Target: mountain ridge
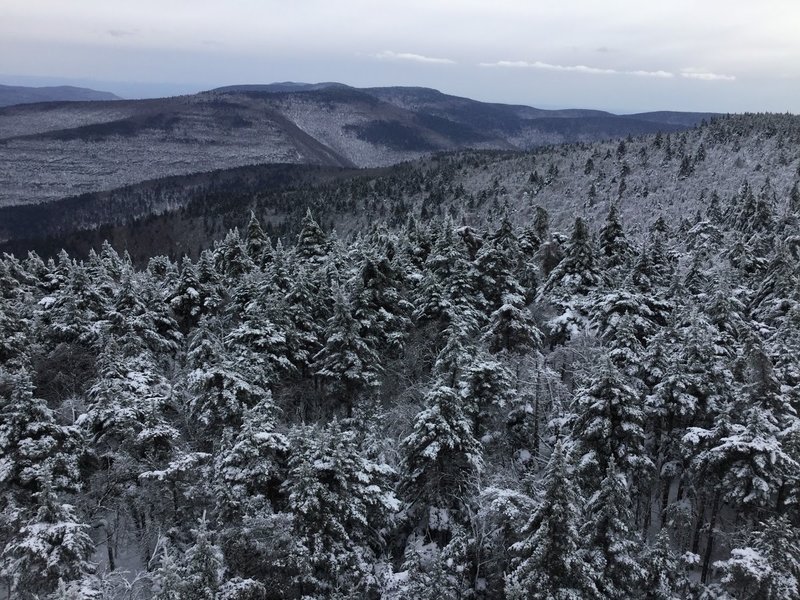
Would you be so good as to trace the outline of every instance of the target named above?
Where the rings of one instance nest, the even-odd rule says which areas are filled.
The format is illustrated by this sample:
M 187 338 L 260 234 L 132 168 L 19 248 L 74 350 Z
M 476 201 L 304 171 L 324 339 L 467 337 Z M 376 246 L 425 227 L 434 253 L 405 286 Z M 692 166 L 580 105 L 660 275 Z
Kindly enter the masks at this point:
M 310 84 L 286 82 L 277 84 L 234 86 L 188 95 L 154 99 L 26 104 L 0 108 L 0 206 L 36 203 L 117 188 L 147 180 L 264 163 L 294 163 L 349 167 L 383 167 L 438 152 L 466 149 L 524 150 L 566 142 L 583 142 L 686 129 L 709 117 L 709 113 L 646 113 L 644 117 L 614 115 L 600 111 L 565 110 L 551 111 L 522 106 L 486 103 L 450 95 L 428 88 L 357 88 L 335 83 Z
M 65 85 L 59 86 L 44 86 L 40 87 L 0 85 L 0 107 L 27 104 L 43 103 L 57 101 L 99 101 L 120 100 L 120 97 L 110 92 L 100 91 L 89 88 Z

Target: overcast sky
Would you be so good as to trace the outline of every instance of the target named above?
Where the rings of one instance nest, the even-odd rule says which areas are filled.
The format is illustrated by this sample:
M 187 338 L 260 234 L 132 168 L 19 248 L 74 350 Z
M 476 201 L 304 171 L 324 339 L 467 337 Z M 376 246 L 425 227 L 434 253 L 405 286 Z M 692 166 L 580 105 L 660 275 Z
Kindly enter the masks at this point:
M 405 0 L 401 2 L 377 0 L 0 0 L 0 83 L 90 83 L 127 96 L 190 92 L 222 85 L 282 81 L 338 81 L 356 86 L 419 85 L 478 99 L 540 106 L 601 108 L 618 112 L 645 110 L 786 111 L 800 113 L 800 0 L 561 0 L 556 2 L 533 0 Z

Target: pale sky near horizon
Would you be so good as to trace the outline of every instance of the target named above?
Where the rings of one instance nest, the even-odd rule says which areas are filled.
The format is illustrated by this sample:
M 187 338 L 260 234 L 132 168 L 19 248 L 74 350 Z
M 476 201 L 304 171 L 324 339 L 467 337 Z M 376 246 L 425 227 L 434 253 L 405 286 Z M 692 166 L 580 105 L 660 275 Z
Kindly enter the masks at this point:
M 668 2 L 648 0 L 563 0 L 557 3 L 534 0 L 406 0 L 402 2 L 373 0 L 215 0 L 0 0 L 0 83 L 43 85 L 58 83 L 89 84 L 130 97 L 197 91 L 222 85 L 282 81 L 337 81 L 356 86 L 418 85 L 483 100 L 547 107 L 599 108 L 619 112 L 644 110 L 751 111 L 800 111 L 800 0 L 674 0 Z

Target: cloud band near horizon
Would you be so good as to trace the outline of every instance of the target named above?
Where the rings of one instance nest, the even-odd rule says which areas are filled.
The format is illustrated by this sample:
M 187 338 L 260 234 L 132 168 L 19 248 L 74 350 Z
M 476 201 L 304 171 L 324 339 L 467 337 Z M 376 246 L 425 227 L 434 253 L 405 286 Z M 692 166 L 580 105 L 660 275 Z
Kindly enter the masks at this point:
M 519 68 L 604 75 L 622 75 L 668 79 L 675 78 L 677 73 L 663 70 L 650 71 L 646 70 L 623 70 L 595 67 L 584 65 L 562 65 L 547 63 L 540 61 L 527 61 L 521 60 L 515 61 L 502 60 L 494 62 L 480 62 L 477 66 L 492 68 Z M 736 77 L 732 75 L 714 73 L 694 68 L 685 68 L 678 73 L 682 78 L 706 81 L 735 81 Z
M 450 65 L 457 64 L 455 60 L 447 58 L 429 57 L 424 55 L 413 53 L 397 52 L 386 50 L 373 55 L 379 60 L 402 61 L 407 61 L 419 63 L 436 64 L 448 64 Z

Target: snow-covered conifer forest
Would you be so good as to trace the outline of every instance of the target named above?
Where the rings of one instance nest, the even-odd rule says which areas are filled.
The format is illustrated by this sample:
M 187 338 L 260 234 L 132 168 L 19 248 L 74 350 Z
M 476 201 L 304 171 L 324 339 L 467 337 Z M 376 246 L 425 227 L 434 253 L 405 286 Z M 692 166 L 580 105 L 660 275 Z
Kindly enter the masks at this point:
M 297 235 L 270 236 L 256 215 L 190 260 L 156 256 L 141 264 L 106 243 L 85 257 L 3 256 L 0 269 L 0 597 L 23 600 L 512 599 L 790 599 L 800 597 L 800 137 L 796 116 L 726 118 L 688 133 L 551 149 L 562 169 L 538 155 L 520 154 L 499 163 L 534 165 L 511 197 L 452 215 L 459 195 L 410 199 L 384 196 L 387 217 L 339 235 L 305 212 Z M 475 160 L 472 178 L 493 178 L 488 164 Z M 676 186 L 689 191 L 671 203 Z

